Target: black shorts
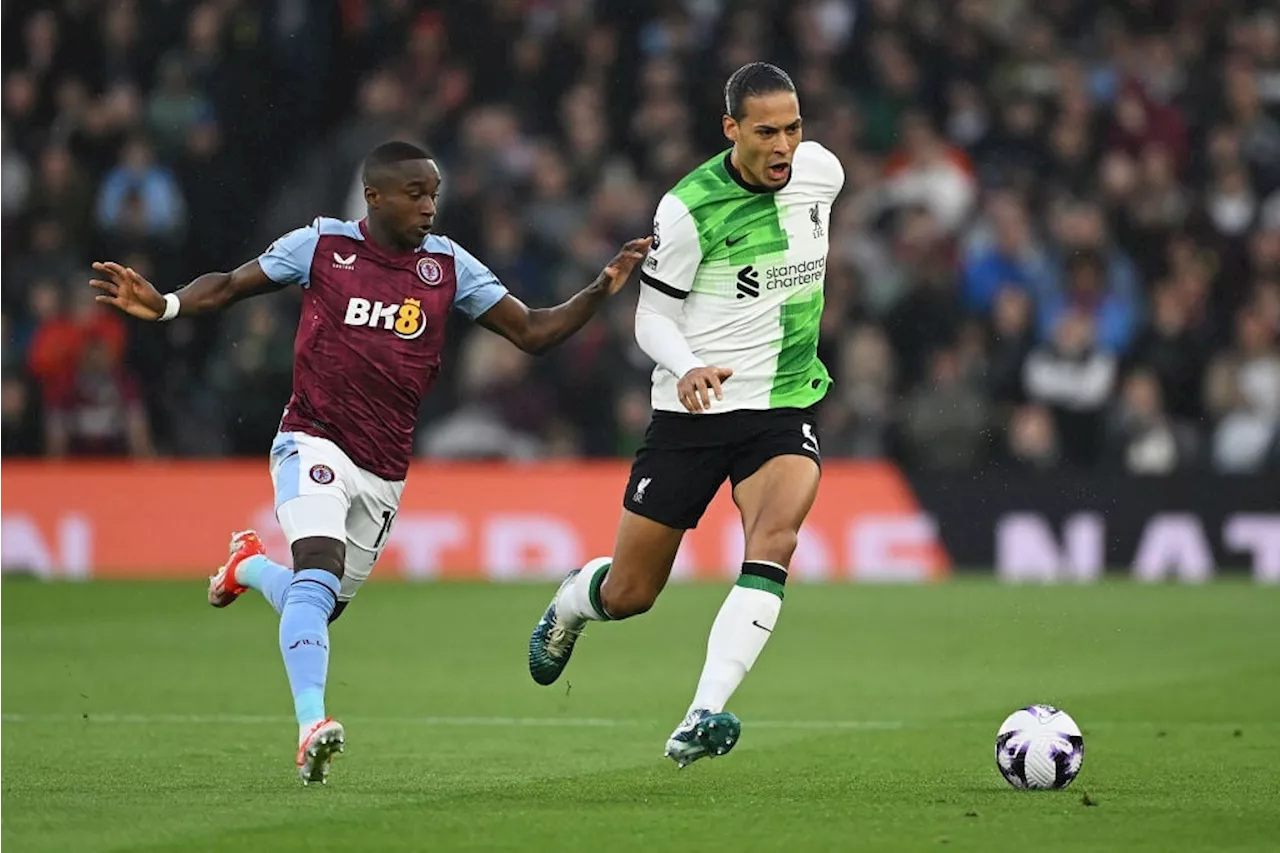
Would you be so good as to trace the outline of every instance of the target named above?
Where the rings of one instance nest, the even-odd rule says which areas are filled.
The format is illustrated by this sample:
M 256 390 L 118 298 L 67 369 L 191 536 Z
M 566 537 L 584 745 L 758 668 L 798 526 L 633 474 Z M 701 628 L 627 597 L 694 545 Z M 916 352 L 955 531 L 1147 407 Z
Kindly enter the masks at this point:
M 633 464 L 623 501 L 625 509 L 671 528 L 693 529 L 727 477 L 735 487 L 775 456 L 802 455 L 821 463 L 814 408 L 785 408 L 768 410 L 741 410 L 720 414 L 695 414 L 655 411 Z

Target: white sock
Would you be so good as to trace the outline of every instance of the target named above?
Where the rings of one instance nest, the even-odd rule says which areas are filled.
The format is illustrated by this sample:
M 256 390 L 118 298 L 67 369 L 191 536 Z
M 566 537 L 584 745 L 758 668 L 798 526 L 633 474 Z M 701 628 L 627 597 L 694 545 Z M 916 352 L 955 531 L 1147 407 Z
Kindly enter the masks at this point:
M 736 585 L 731 589 L 714 622 L 709 636 L 705 663 L 690 710 L 722 711 L 732 695 L 754 664 L 769 638 L 779 616 L 787 572 L 784 567 L 767 561 L 746 561 Z
M 557 601 L 557 615 L 572 628 L 577 629 L 588 621 L 606 621 L 610 618 L 604 611 L 599 599 L 599 589 L 612 562 L 611 556 L 596 558 L 586 563 L 573 582 L 562 591 Z

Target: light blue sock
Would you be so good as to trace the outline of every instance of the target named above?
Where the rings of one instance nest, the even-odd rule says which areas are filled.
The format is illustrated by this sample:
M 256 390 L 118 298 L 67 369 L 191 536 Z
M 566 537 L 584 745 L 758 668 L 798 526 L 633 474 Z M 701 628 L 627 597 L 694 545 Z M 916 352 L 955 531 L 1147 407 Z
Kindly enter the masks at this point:
M 295 573 L 286 594 L 280 622 L 279 641 L 295 704 L 295 712 L 300 726 L 307 726 L 325 719 L 324 694 L 329 654 L 328 620 L 336 604 L 341 581 L 331 573 L 316 569 L 303 569 Z
M 257 555 L 245 559 L 235 568 L 236 581 L 240 584 L 260 591 L 278 614 L 283 611 L 286 595 L 293 577 L 293 570 L 272 561 L 264 555 Z

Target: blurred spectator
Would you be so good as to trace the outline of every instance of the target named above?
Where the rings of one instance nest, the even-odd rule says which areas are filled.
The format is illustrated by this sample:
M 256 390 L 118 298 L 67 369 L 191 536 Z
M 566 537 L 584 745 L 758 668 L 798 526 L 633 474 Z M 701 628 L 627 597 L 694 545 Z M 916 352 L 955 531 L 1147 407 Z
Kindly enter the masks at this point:
M 32 150 L 34 146 L 36 112 L 39 93 L 36 80 L 31 72 L 20 68 L 6 72 L 3 82 L 3 111 L 6 122 L 4 137 L 18 149 L 11 156 L 11 160 L 16 157 L 21 158 L 25 167 L 27 158 L 22 158 L 18 151 L 25 152 Z M 17 199 L 21 201 L 21 193 Z
M 611 455 L 627 458 L 633 457 L 641 444 L 650 419 L 650 392 L 648 388 L 631 388 L 623 391 L 617 398 L 615 415 L 617 423 L 618 442 Z
M 35 206 L 43 210 L 60 229 L 66 243 L 72 246 L 85 246 L 91 238 L 93 199 L 93 189 L 75 161 L 72 152 L 63 145 L 54 144 L 45 147 L 41 152 L 32 197 Z
M 119 164 L 105 176 L 97 201 L 97 217 L 99 225 L 108 232 L 134 242 L 175 239 L 184 226 L 185 210 L 180 190 L 171 172 L 156 162 L 151 144 L 144 137 L 134 137 L 125 143 Z
M 929 369 L 928 362 L 934 350 L 955 344 L 962 315 L 955 279 L 955 261 L 951 243 L 942 232 L 935 217 L 926 208 L 917 207 L 901 210 L 895 218 L 895 239 L 892 249 L 906 292 L 885 319 L 885 326 L 898 353 L 902 379 L 908 387 L 924 379 Z
M 1280 351 L 1277 347 L 1277 331 L 1255 307 L 1242 309 L 1237 318 L 1235 340 L 1232 349 L 1214 358 L 1209 367 L 1206 383 L 1206 408 L 1216 421 L 1213 439 L 1213 463 L 1218 470 L 1235 473 L 1259 471 L 1275 460 L 1275 446 L 1280 437 Z
M 1001 462 L 1006 467 L 1022 471 L 1047 470 L 1057 467 L 1060 460 L 1059 442 L 1052 413 L 1042 406 L 1028 405 L 1017 408 L 1010 419 L 1006 432 L 1005 444 L 1002 448 Z
M 1096 329 L 1096 342 L 1111 353 L 1124 353 L 1136 331 L 1139 291 L 1137 272 L 1128 255 L 1110 241 L 1102 213 L 1098 206 L 1090 203 L 1065 203 L 1054 212 L 1052 223 L 1056 252 L 1055 279 L 1047 291 L 1039 295 L 1039 331 L 1042 341 L 1049 338 L 1066 312 L 1075 311 L 1091 316 Z
M 1007 185 L 1025 193 L 1032 191 L 1046 159 L 1043 143 L 1041 110 L 1037 99 L 1025 94 L 1016 94 L 1003 103 L 1000 117 L 995 131 L 976 147 L 979 160 L 978 171 L 986 184 Z
M 889 341 L 880 329 L 874 326 L 860 326 L 853 329 L 841 345 L 838 361 L 833 365 L 837 380 L 822 410 L 823 445 L 836 456 L 885 457 L 891 452 L 891 430 L 895 416 L 894 388 L 896 381 L 896 367 Z
M 1044 182 L 1037 186 L 1037 196 L 1042 200 L 1057 197 L 1083 197 L 1092 191 L 1095 179 L 1094 148 L 1088 114 L 1076 115 L 1063 112 L 1049 130 L 1044 174 L 1036 176 L 1038 180 Z
M 30 292 L 36 280 L 68 281 L 83 272 L 83 267 L 67 242 L 65 231 L 56 220 L 40 216 L 31 222 L 29 244 L 5 257 L 3 304 L 15 317 L 26 317 L 22 307 L 31 299 Z
M 987 422 L 987 405 L 984 397 L 964 381 L 957 351 L 944 349 L 934 352 L 929 386 L 918 389 L 906 403 L 903 414 L 903 427 L 908 459 L 920 467 L 933 470 L 968 470 L 978 466 L 982 461 L 981 453 L 985 442 L 984 432 Z
M 1126 350 L 1134 334 L 1137 318 L 1136 306 L 1132 296 L 1107 290 L 1105 261 L 1099 253 L 1085 249 L 1074 252 L 1066 258 L 1063 281 L 1059 289 L 1042 295 L 1040 314 L 1040 326 L 1043 334 L 1050 334 L 1062 324 L 1064 318 L 1071 314 L 1086 316 L 1092 321 L 1097 345 L 1111 354 L 1121 353 Z
M 52 9 L 40 9 L 32 14 L 27 20 L 23 32 L 24 50 L 27 67 L 38 76 L 42 77 L 51 73 L 55 65 L 61 36 L 57 16 Z
M 944 233 L 954 233 L 963 223 L 976 198 L 976 185 L 970 160 L 965 153 L 939 137 L 929 118 L 923 112 L 909 112 L 902 117 L 900 133 L 902 145 L 890 153 L 885 165 L 885 202 L 893 207 L 920 205 L 933 216 Z
M 1032 312 L 1034 303 L 1026 290 L 1016 287 L 1006 287 L 996 296 L 992 319 L 992 339 L 988 356 L 987 387 L 989 395 L 998 405 L 1024 402 L 1023 375 L 1025 363 L 1035 344 Z
M 27 205 L 32 183 L 32 169 L 22 153 L 9 145 L 7 136 L 0 136 L 0 147 L 2 147 L 2 160 L 0 160 L 0 210 L 6 218 L 15 215 L 23 211 Z
M 175 156 L 176 173 L 180 181 L 187 211 L 187 226 L 185 259 L 192 270 L 221 269 L 240 251 L 248 235 L 244 211 L 253 203 L 245 175 L 226 148 L 223 129 L 213 118 L 207 117 L 187 127 L 182 149 Z
M 119 365 L 108 341 L 95 336 L 82 339 L 71 374 L 46 388 L 46 453 L 51 456 L 100 456 L 119 455 L 146 456 L 152 453 L 149 425 L 135 382 Z
M 457 365 L 464 402 L 456 411 L 430 428 L 422 438 L 422 452 L 428 457 L 487 459 L 530 459 L 544 456 L 546 452 L 544 441 L 550 431 L 555 404 L 546 388 L 530 376 L 531 358 L 498 336 L 474 336 L 468 339 Z
M 1274 188 L 1280 181 L 1280 122 L 1273 113 L 1277 105 L 1273 97 L 1270 113 L 1259 91 L 1257 76 L 1253 64 L 1245 56 L 1232 56 L 1225 63 L 1224 93 L 1228 117 L 1240 133 L 1240 153 L 1258 173 L 1269 187 Z
M 1020 289 L 1034 297 L 1049 292 L 1053 277 L 1046 252 L 1035 236 L 1028 211 L 1015 194 L 1005 192 L 992 194 L 987 204 L 985 218 L 974 228 L 975 236 L 963 264 L 963 288 L 965 308 L 982 316 L 988 316 L 998 293 L 1010 288 Z
M 42 433 L 43 416 L 33 391 L 32 385 L 22 374 L 6 369 L 0 383 L 0 443 L 4 457 L 34 456 L 41 454 L 43 438 Z
M 171 158 L 178 153 L 185 141 L 190 130 L 200 122 L 208 120 L 213 108 L 202 95 L 191 88 L 185 63 L 179 56 L 171 55 L 161 61 L 158 71 L 159 79 L 158 87 L 151 96 L 148 108 L 148 122 L 151 134 L 160 153 Z
M 1067 313 L 1058 322 L 1050 342 L 1039 346 L 1029 355 L 1024 368 L 1024 384 L 1027 398 L 1052 409 L 1064 461 L 1083 467 L 1092 467 L 1101 456 L 1105 408 L 1116 383 L 1116 358 L 1096 345 L 1094 322 L 1084 313 Z
M 1145 475 L 1169 474 L 1180 468 L 1189 468 L 1195 457 L 1195 441 L 1193 433 L 1173 421 L 1164 409 L 1159 379 L 1149 371 L 1139 370 L 1130 374 L 1123 383 L 1120 399 L 1109 425 L 1110 454 L 1118 468 L 1134 474 Z
M 588 212 L 580 199 L 576 197 L 570 182 L 570 175 L 562 157 L 550 145 L 542 145 L 536 152 L 531 174 L 533 190 L 527 211 L 529 228 L 532 236 L 548 249 L 554 249 L 585 224 Z
M 855 78 L 865 85 L 862 98 L 865 121 L 865 142 L 877 154 L 887 152 L 897 140 L 903 113 L 919 101 L 923 89 L 919 64 L 900 39 L 888 27 L 878 28 L 870 21 L 861 28 L 855 27 L 855 37 L 860 35 L 860 31 L 870 33 L 869 43 L 864 43 L 856 56 L 869 57 L 872 67 L 869 74 L 860 74 Z M 884 15 L 897 15 L 902 4 L 885 3 Z M 755 57 L 748 56 L 742 60 L 748 62 L 759 56 L 758 52 Z
M 122 79 L 132 81 L 140 79 L 144 72 L 146 55 L 141 43 L 139 12 L 135 3 L 111 3 L 105 8 L 101 23 L 100 49 L 101 53 L 101 74 L 107 82 L 115 82 Z
M 1136 260 L 1143 271 L 1149 275 L 1159 268 L 1157 260 L 1161 249 L 1169 239 L 1181 230 L 1190 212 L 1191 200 L 1186 190 L 1178 181 L 1170 152 L 1158 145 L 1147 148 L 1137 166 L 1137 176 L 1122 213 L 1123 227 L 1127 229 L 1126 242 L 1136 247 Z
M 1161 395 L 1173 415 L 1194 420 L 1201 415 L 1200 390 L 1208 356 L 1208 341 L 1192 328 L 1188 301 L 1173 283 L 1159 284 L 1154 294 L 1150 323 L 1139 337 L 1132 352 L 1131 363 L 1147 366 L 1159 384 Z
M 974 147 L 985 140 L 990 131 L 991 118 L 981 90 L 969 80 L 959 79 L 952 82 L 948 88 L 947 101 L 946 136 L 950 142 L 966 149 Z
M 58 282 L 51 280 L 41 280 L 32 291 L 31 312 L 37 323 L 28 350 L 28 368 L 32 376 L 46 388 L 58 388 L 69 384 L 80 363 L 83 349 L 91 343 L 104 349 L 112 361 L 118 361 L 123 354 L 125 343 L 124 323 L 119 315 L 103 310 L 94 300 L 94 292 L 86 286 L 75 286 L 70 291 L 70 298 Z
M 1113 120 L 1108 139 L 1108 150 L 1125 156 L 1140 163 L 1154 148 L 1168 156 L 1176 172 L 1184 166 L 1187 153 L 1187 140 L 1185 123 L 1175 108 L 1155 102 L 1136 79 L 1124 83 L 1113 107 Z
M 1260 201 L 1255 194 L 1247 172 L 1241 163 L 1229 162 L 1218 169 L 1206 193 L 1203 213 L 1208 229 L 1222 242 L 1242 240 L 1254 224 L 1259 211 Z
M 221 427 L 229 452 L 238 455 L 251 455 L 265 443 L 269 445 L 278 426 L 282 409 L 288 402 L 291 390 L 293 340 L 283 328 L 276 309 L 268 302 L 257 300 L 250 303 L 234 317 L 239 328 L 231 330 L 213 357 L 209 377 L 211 388 L 224 397 L 236 401 L 235 407 L 218 411 L 223 420 Z

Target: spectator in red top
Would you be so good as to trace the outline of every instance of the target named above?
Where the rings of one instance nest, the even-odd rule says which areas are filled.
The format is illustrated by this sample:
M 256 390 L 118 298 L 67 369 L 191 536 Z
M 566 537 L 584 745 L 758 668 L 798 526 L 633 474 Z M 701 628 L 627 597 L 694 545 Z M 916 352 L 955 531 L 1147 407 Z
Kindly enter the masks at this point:
M 100 337 L 91 336 L 84 339 L 79 351 L 74 372 L 64 381 L 46 389 L 46 451 L 49 456 L 108 456 L 119 455 L 146 456 L 153 455 L 149 425 L 136 383 L 127 375 L 113 355 L 111 342 Z
M 1107 147 L 1109 151 L 1122 153 L 1135 160 L 1141 160 L 1149 147 L 1158 145 L 1167 152 L 1179 174 L 1187 162 L 1187 133 L 1185 123 L 1175 108 L 1161 105 L 1151 99 L 1139 82 L 1131 80 L 1124 83 L 1115 103 L 1114 118 Z
M 94 301 L 92 292 L 86 293 L 83 287 L 72 289 L 74 296 L 70 306 L 65 305 L 66 294 L 54 281 L 39 283 L 32 294 L 33 313 L 39 318 L 28 352 L 28 370 L 41 385 L 49 387 L 62 385 L 69 381 L 79 361 L 81 352 L 91 338 L 100 341 L 114 360 L 119 361 L 126 344 L 125 327 L 120 319 L 107 313 Z
M 977 188 L 971 161 L 964 151 L 948 143 L 938 135 L 927 115 L 915 110 L 903 116 L 900 127 L 903 146 L 889 155 L 885 164 L 885 188 L 889 205 L 893 207 L 922 206 L 932 214 L 944 232 L 952 234 L 964 223 L 976 199 Z

